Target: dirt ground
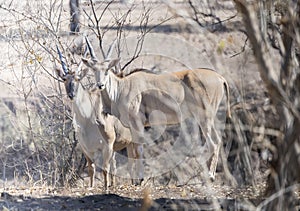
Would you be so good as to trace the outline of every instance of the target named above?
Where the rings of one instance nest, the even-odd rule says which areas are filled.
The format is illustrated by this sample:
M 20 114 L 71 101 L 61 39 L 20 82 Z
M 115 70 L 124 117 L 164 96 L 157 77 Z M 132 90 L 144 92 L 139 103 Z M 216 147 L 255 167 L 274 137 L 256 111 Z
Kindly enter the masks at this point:
M 4 167 L 6 160 L 5 156 L 1 156 L 2 164 L 0 188 L 0 209 L 5 210 L 148 210 L 218 210 L 253 210 L 263 200 L 262 194 L 266 187 L 264 180 L 267 173 L 265 168 L 261 171 L 260 161 L 257 164 L 258 176 L 256 184 L 244 186 L 239 184 L 234 186 L 225 181 L 225 177 L 222 168 L 218 168 L 216 180 L 213 182 L 200 178 L 187 183 L 160 184 L 156 178 L 146 180 L 142 186 L 133 186 L 121 182 L 115 187 L 111 187 L 109 191 L 103 191 L 102 182 L 98 180 L 96 188 L 88 188 L 86 183 L 77 185 L 77 187 L 60 187 L 44 185 L 32 182 L 28 184 L 18 177 L 14 175 L 14 171 L 10 171 L 8 166 Z M 248 101 L 252 106 L 258 98 L 262 104 L 267 101 L 264 95 L 264 89 L 250 47 L 245 43 L 246 37 L 241 31 L 242 27 L 239 16 L 232 17 L 237 14 L 231 1 L 225 1 L 216 4 L 222 8 L 216 14 L 223 20 L 233 17 L 229 21 L 225 21 L 220 29 L 209 26 L 207 31 L 201 29 L 187 18 L 185 12 L 185 5 L 180 1 L 173 1 L 176 3 L 171 8 L 156 1 L 149 1 L 152 6 L 152 15 L 149 21 L 149 28 L 167 17 L 177 16 L 153 28 L 152 34 L 146 37 L 144 52 L 148 53 L 148 60 L 141 58 L 134 65 L 161 70 L 168 69 L 168 71 L 190 67 L 207 67 L 215 69 L 228 80 L 231 90 L 231 104 L 236 104 L 242 100 Z M 17 104 L 19 95 L 12 91 L 8 83 L 2 83 L 9 80 L 11 84 L 18 83 L 12 79 L 11 73 L 6 72 L 7 67 L 13 66 L 20 69 L 19 58 L 12 57 L 8 51 L 4 49 L 0 55 L 4 57 L 0 75 L 1 80 L 1 99 Z M 139 4 L 131 18 L 133 25 L 126 26 L 124 30 L 128 30 L 128 36 L 136 36 L 139 32 L 139 28 L 134 28 L 139 25 L 138 18 L 142 15 L 143 4 Z M 63 36 L 68 26 L 68 4 L 64 3 L 62 39 L 68 43 L 69 36 Z M 7 17 L 0 28 L 2 34 L 15 33 L 14 25 Z M 111 14 L 117 13 L 119 7 L 126 11 L 129 7 L 119 2 L 111 5 Z M 52 83 L 46 74 L 46 78 L 38 78 L 39 83 L 43 83 L 42 90 L 46 89 L 45 83 Z M 8 44 L 3 35 L 0 42 L 0 48 L 7 49 Z M 88 1 L 83 1 L 83 9 L 89 8 Z M 45 64 L 46 69 L 54 68 L 52 64 Z M 104 22 L 111 21 L 110 17 L 104 17 Z M 183 170 L 180 174 L 188 174 Z M 83 19 L 84 24 L 89 20 Z M 237 176 L 231 173 L 239 179 L 242 175 Z M 7 174 L 3 173 L 6 168 Z M 15 178 L 22 180 L 18 182 Z M 132 53 L 132 49 L 127 50 Z M 161 58 L 165 59 L 163 63 Z

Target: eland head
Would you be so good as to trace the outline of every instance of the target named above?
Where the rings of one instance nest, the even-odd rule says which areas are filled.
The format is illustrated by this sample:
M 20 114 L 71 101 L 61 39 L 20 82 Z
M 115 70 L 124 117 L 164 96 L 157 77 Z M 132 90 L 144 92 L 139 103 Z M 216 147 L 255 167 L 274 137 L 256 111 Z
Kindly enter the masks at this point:
M 56 67 L 56 74 L 63 80 L 66 92 L 68 96 L 72 101 L 76 95 L 78 84 L 80 81 L 86 74 L 88 70 L 87 68 L 86 68 L 82 70 L 82 60 L 78 66 L 77 70 L 74 71 L 70 70 L 66 64 L 66 63 L 65 59 L 60 50 L 58 46 L 56 46 L 57 48 L 57 53 L 58 53 L 62 68 L 60 68 Z M 87 51 L 87 47 L 84 54 L 86 57 Z
M 118 65 L 120 61 L 120 58 L 111 60 L 112 59 L 110 59 L 115 42 L 111 45 L 105 58 L 103 62 L 98 62 L 98 60 L 96 56 L 92 46 L 88 38 L 86 36 L 86 40 L 87 48 L 89 51 L 91 58 L 92 59 L 86 59 L 85 56 L 82 58 L 82 62 L 86 65 L 94 70 L 95 77 L 98 88 L 101 90 L 105 88 L 105 85 L 108 81 L 108 71 Z

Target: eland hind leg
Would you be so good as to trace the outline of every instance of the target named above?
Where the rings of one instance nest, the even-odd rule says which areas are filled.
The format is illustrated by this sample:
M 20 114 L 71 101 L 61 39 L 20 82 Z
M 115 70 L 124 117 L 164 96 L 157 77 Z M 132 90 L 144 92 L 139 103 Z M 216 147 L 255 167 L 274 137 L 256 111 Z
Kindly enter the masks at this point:
M 212 130 L 214 134 L 214 138 L 216 139 L 217 143 L 215 145 L 211 161 L 209 169 L 209 177 L 213 180 L 215 180 L 215 175 L 217 167 L 219 157 L 220 147 L 222 146 L 222 142 L 220 136 L 219 136 L 217 131 L 213 125 Z

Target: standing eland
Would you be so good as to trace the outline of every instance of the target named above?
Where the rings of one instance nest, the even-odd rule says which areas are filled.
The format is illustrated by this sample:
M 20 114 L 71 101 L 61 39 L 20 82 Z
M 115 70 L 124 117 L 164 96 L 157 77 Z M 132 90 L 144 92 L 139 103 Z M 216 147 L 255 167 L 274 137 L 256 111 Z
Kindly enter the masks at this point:
M 227 81 L 220 75 L 214 71 L 209 69 L 200 69 L 190 70 L 161 74 L 155 74 L 142 71 L 129 75 L 123 78 L 118 77 L 111 69 L 118 64 L 119 59 L 111 60 L 107 60 L 103 62 L 99 62 L 91 45 L 87 42 L 91 55 L 91 59 L 81 58 L 85 65 L 89 67 L 94 71 L 96 80 L 99 88 L 107 91 L 110 101 L 112 109 L 112 114 L 116 116 L 122 123 L 126 127 L 130 128 L 134 143 L 145 143 L 146 139 L 144 133 L 145 126 L 149 126 L 149 110 L 157 110 L 164 114 L 165 118 L 156 118 L 153 124 L 160 125 L 166 125 L 177 124 L 188 118 L 194 118 L 201 129 L 211 154 L 211 160 L 209 168 L 209 177 L 214 180 L 220 149 L 222 142 L 215 128 L 214 121 L 216 117 L 219 106 L 225 94 L 227 98 L 227 117 L 230 117 L 229 87 Z
M 85 89 L 82 85 L 80 81 L 86 74 L 88 69 L 86 68 L 81 71 L 82 66 L 82 62 L 80 63 L 77 71 L 69 71 L 58 47 L 57 49 L 60 59 L 62 65 L 62 69 L 58 68 L 56 70 L 57 74 L 64 82 L 67 95 L 73 102 L 73 124 L 78 136 L 79 142 L 86 158 L 88 163 L 88 170 L 90 178 L 90 186 L 93 187 L 95 174 L 95 165 L 94 163 L 102 153 L 103 161 L 102 167 L 104 178 L 104 185 L 105 189 L 108 189 L 109 183 L 109 171 L 111 174 L 111 185 L 115 184 L 116 163 L 115 158 L 114 151 L 118 151 L 127 148 L 128 158 L 128 167 L 131 175 L 133 175 L 133 160 L 141 160 L 141 146 L 132 142 L 131 134 L 129 129 L 124 127 L 119 120 L 115 117 L 106 113 L 103 103 L 105 97 L 100 92 L 96 91 L 92 92 Z M 87 51 L 83 54 L 86 55 Z

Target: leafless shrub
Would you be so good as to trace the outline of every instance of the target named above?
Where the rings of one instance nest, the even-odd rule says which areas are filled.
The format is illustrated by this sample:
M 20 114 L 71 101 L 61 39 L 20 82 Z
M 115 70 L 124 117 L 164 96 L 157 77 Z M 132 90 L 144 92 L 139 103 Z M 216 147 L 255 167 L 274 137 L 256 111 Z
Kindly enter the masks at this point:
M 53 64 L 52 47 L 53 43 L 49 43 L 49 40 L 58 40 L 58 33 L 62 19 L 62 2 L 55 1 L 48 5 L 43 5 L 35 2 L 35 8 L 25 4 L 25 9 L 22 10 L 13 4 L 1 4 L 1 11 L 18 23 L 13 33 L 6 33 L 4 38 L 8 44 L 8 49 L 9 55 L 4 61 L 7 65 L 5 68 L 6 73 L 2 81 L 2 85 L 10 89 L 7 99 L 10 103 L 9 108 L 12 112 L 7 119 L 3 119 L 3 125 L 10 125 L 9 130 L 5 130 L 3 136 L 10 137 L 3 140 L 3 152 L 2 156 L 5 161 L 1 166 L 4 170 L 2 176 L 4 180 L 18 182 L 14 175 L 19 178 L 23 178 L 22 182 L 27 183 L 45 185 L 58 185 L 67 184 L 70 179 L 77 175 L 76 172 L 80 163 L 80 155 L 76 147 L 77 142 L 73 133 L 71 112 L 68 103 L 64 102 L 64 97 L 56 77 L 52 75 Z M 18 156 L 10 156 L 15 152 Z M 26 9 L 31 9 L 28 13 Z

